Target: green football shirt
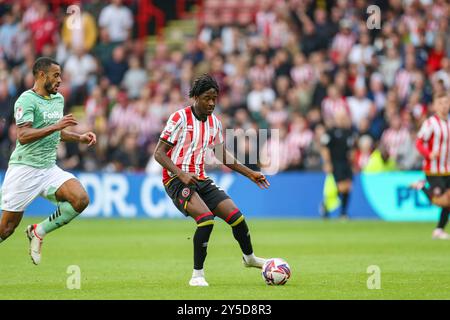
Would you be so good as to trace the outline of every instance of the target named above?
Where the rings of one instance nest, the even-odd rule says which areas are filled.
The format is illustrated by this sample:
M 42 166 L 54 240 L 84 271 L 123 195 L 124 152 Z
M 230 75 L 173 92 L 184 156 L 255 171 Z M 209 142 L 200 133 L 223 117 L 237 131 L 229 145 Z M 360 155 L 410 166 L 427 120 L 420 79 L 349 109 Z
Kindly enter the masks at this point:
M 52 95 L 48 98 L 43 97 L 31 90 L 27 90 L 18 98 L 14 106 L 14 115 L 17 126 L 28 122 L 32 123 L 32 128 L 40 129 L 56 123 L 63 117 L 64 101 L 63 96 L 59 93 Z M 57 147 L 60 141 L 60 131 L 57 131 L 47 136 L 28 144 L 22 144 L 17 140 L 15 149 L 10 158 L 9 164 L 22 164 L 38 168 L 47 168 L 53 166 L 56 162 Z

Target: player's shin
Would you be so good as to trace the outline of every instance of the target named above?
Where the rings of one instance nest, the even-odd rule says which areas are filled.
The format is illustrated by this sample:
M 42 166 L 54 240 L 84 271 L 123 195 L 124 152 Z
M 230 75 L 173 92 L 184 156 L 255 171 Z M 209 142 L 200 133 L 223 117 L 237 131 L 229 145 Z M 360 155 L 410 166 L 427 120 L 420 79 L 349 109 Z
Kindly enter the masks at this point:
M 75 210 L 69 202 L 59 202 L 56 211 L 46 219 L 40 223 L 36 225 L 36 232 L 38 236 L 42 238 L 44 236 L 48 233 L 53 231 L 59 228 L 68 223 L 81 213 Z
M 247 257 L 253 256 L 253 250 L 250 235 L 249 229 L 247 225 L 244 217 L 241 212 L 237 208 L 232 212 L 231 212 L 225 220 L 232 228 L 233 235 L 236 240 L 239 244 L 243 254 Z
M 347 211 L 349 200 L 349 192 L 341 192 L 343 193 L 339 193 L 339 195 L 341 202 L 341 216 L 347 216 Z
M 450 211 L 448 208 L 442 208 L 439 221 L 437 227 L 439 229 L 444 229 L 446 226 L 448 222 Z
M 204 277 L 203 271 L 203 267 L 207 254 L 207 247 L 211 232 L 212 232 L 214 224 L 214 218 L 213 213 L 209 212 L 199 216 L 196 220 L 197 224 L 197 228 L 193 239 L 194 251 L 194 272 L 193 276 Z

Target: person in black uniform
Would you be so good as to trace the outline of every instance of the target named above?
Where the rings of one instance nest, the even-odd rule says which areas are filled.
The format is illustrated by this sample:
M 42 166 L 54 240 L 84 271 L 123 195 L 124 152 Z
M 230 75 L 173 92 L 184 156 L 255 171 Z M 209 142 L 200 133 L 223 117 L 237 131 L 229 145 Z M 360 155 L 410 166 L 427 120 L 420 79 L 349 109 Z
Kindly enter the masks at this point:
M 357 137 L 351 125 L 351 121 L 348 115 L 344 112 L 340 112 L 335 115 L 334 124 L 321 138 L 322 149 L 321 151 L 323 159 L 324 170 L 327 174 L 332 173 L 336 182 L 340 200 L 341 200 L 341 206 L 340 217 L 345 219 L 349 217 L 347 210 L 349 201 L 349 197 L 352 187 L 352 181 L 353 175 L 352 166 L 353 148 Z M 322 214 L 324 218 L 328 218 L 329 213 L 322 203 Z

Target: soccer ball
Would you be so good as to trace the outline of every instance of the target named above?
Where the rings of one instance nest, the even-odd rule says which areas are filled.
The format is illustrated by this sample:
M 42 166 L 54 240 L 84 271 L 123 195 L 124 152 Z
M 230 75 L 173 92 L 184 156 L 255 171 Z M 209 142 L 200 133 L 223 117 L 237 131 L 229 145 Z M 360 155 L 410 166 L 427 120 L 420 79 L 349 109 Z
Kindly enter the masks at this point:
M 267 260 L 264 264 L 262 268 L 262 277 L 267 285 L 283 285 L 287 282 L 291 275 L 290 267 L 286 261 L 280 258 L 272 258 Z

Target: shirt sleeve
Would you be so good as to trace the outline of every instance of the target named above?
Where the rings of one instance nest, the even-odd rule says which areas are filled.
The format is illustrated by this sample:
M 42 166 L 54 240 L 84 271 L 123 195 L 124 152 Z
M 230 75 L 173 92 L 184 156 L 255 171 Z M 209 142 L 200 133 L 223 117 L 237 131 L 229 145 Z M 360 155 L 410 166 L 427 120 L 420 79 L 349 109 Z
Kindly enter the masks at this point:
M 422 125 L 417 135 L 417 138 L 422 140 L 423 141 L 429 141 L 429 140 L 431 137 L 433 132 L 432 131 L 432 127 L 429 120 L 426 120 Z
M 217 123 L 218 123 L 216 131 L 212 142 L 210 146 L 208 147 L 212 148 L 216 146 L 224 143 L 223 133 L 222 130 L 223 130 L 221 121 L 217 119 Z
M 27 99 L 20 97 L 16 102 L 14 106 L 14 116 L 17 126 L 20 126 L 24 124 L 29 122 L 33 123 L 34 119 L 34 105 Z
M 177 142 L 183 126 L 183 122 L 182 118 L 178 112 L 176 112 L 170 116 L 167 122 L 165 127 L 160 136 L 160 140 L 172 146 L 176 145 Z

